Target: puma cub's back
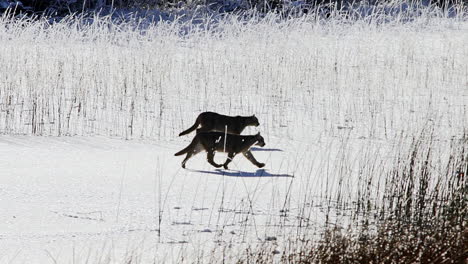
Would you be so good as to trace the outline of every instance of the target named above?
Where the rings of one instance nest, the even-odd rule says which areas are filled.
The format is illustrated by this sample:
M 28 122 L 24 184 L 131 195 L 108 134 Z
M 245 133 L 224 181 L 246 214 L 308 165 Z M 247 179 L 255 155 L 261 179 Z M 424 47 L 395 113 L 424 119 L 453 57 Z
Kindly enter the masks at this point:
M 210 164 L 218 168 L 224 166 L 225 169 L 228 169 L 228 165 L 237 154 L 241 153 L 250 161 L 255 165 L 260 168 L 264 167 L 265 164 L 257 161 L 249 150 L 254 144 L 262 147 L 265 146 L 264 138 L 259 133 L 255 135 L 245 135 L 226 134 L 222 132 L 199 132 L 188 146 L 174 155 L 177 156 L 187 154 L 185 158 L 182 162 L 182 167 L 184 168 L 187 161 L 193 156 L 202 151 L 207 151 L 207 159 Z M 228 158 L 224 164 L 218 164 L 214 162 L 214 155 L 216 151 L 221 152 L 228 152 Z
M 255 115 L 249 116 L 227 116 L 212 112 L 202 112 L 197 118 L 195 124 L 186 130 L 180 133 L 179 136 L 185 135 L 190 133 L 195 130 L 200 126 L 197 132 L 207 132 L 211 131 L 226 132 L 225 130 L 227 129 L 227 133 L 239 135 L 247 126 L 259 126 L 259 122 Z

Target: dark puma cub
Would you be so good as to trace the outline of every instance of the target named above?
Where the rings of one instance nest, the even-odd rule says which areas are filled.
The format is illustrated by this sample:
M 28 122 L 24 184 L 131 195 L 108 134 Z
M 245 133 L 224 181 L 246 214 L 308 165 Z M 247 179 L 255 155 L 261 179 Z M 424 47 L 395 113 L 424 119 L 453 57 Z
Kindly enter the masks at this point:
M 180 133 L 179 136 L 185 135 L 193 131 L 201 126 L 196 132 L 207 132 L 212 131 L 225 132 L 227 127 L 227 133 L 239 135 L 247 126 L 259 126 L 259 122 L 255 115 L 251 116 L 227 116 L 219 114 L 212 112 L 203 112 L 198 116 L 194 125 L 186 130 Z
M 185 168 L 185 164 L 190 158 L 203 150 L 207 152 L 207 159 L 210 164 L 218 168 L 222 166 L 226 169 L 228 169 L 228 165 L 232 160 L 236 154 L 241 153 L 250 161 L 255 165 L 260 168 L 264 167 L 265 164 L 257 161 L 249 150 L 253 145 L 257 145 L 263 147 L 265 144 L 263 137 L 259 133 L 255 135 L 247 135 L 245 136 L 241 135 L 227 134 L 220 132 L 199 132 L 188 146 L 174 155 L 177 156 L 187 154 L 182 163 L 182 167 Z M 228 152 L 228 157 L 225 163 L 221 165 L 214 162 L 213 158 L 214 158 L 215 151 L 224 152 Z

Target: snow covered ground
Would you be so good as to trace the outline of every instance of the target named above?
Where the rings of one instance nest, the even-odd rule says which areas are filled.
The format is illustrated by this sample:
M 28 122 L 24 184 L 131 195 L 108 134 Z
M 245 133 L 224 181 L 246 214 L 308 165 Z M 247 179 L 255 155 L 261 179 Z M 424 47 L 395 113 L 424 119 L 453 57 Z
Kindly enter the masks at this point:
M 39 259 L 47 261 L 54 259 L 62 263 L 74 255 L 76 261 L 83 261 L 91 253 L 91 261 L 109 254 L 118 256 L 124 253 L 131 254 L 133 249 L 154 252 L 160 257 L 171 259 L 176 256 L 164 256 L 181 252 L 156 251 L 168 245 L 173 249 L 187 247 L 196 249 L 198 255 L 202 249 L 211 250 L 214 242 L 229 243 L 248 241 L 283 235 L 280 227 L 287 224 L 288 218 L 280 219 L 281 209 L 296 210 L 286 194 L 290 190 L 295 170 L 293 148 L 254 150 L 255 156 L 268 164 L 264 170 L 258 170 L 243 157 L 235 157 L 231 171 L 216 170 L 209 165 L 201 154 L 189 162 L 187 171 L 180 168 L 181 159 L 172 155 L 184 145 L 173 142 L 127 141 L 97 137 L 90 138 L 80 137 L 71 138 L 2 136 L 0 146 L 1 167 L 0 173 L 2 224 L 0 240 L 1 261 L 7 263 L 29 263 Z M 318 175 L 313 181 L 319 182 Z M 301 198 L 294 195 L 292 199 Z M 294 215 L 298 212 L 287 212 Z
M 274 19 L 253 23 L 227 20 L 219 29 L 200 31 L 196 28 L 181 37 L 178 23 L 159 24 L 140 34 L 127 25 L 108 25 L 106 20 L 87 26 L 60 23 L 46 26 L 38 22 L 11 24 L 1 20 L 0 42 L 0 213 L 0 263 L 124 263 L 130 259 L 137 263 L 145 263 L 149 260 L 173 262 L 201 260 L 209 263 L 210 257 L 241 254 L 243 248 L 267 243 L 278 245 L 301 236 L 313 237 L 330 215 L 339 227 L 350 221 L 345 210 L 326 212 L 335 201 L 343 209 L 367 186 L 373 186 L 372 196 L 379 197 L 385 174 L 399 153 L 408 151 L 408 145 L 424 131 L 431 137 L 436 159 L 444 159 L 447 148 L 466 133 L 468 96 L 468 23 L 461 19 L 426 18 L 407 23 L 382 25 L 359 23 L 319 22 L 302 18 L 281 23 Z M 256 115 L 262 124 L 257 128 L 249 128 L 244 134 L 263 133 L 267 146 L 252 151 L 256 158 L 268 165 L 260 171 L 242 156 L 235 157 L 229 171 L 216 169 L 206 162 L 204 153 L 188 161 L 186 171 L 179 166 L 183 158 L 172 155 L 190 143 L 193 134 L 177 138 L 178 133 L 192 125 L 198 113 L 208 110 L 233 115 Z M 226 156 L 219 154 L 215 159 L 220 162 Z

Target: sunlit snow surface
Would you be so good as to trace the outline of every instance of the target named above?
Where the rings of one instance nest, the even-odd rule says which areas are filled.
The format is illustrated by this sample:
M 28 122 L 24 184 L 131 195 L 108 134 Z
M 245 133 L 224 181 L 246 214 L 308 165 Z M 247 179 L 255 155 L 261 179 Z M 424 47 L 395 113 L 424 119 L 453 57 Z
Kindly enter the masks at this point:
M 118 256 L 134 249 L 155 251 L 162 257 L 173 254 L 165 250 L 156 250 L 169 246 L 174 250 L 183 247 L 210 250 L 216 241 L 220 243 L 239 243 L 246 240 L 255 242 L 266 237 L 279 235 L 281 209 L 285 206 L 293 210 L 285 198 L 295 170 L 292 149 L 269 149 L 253 151 L 257 159 L 268 163 L 266 170 L 258 170 L 243 157 L 236 157 L 229 171 L 215 169 L 205 161 L 206 155 L 201 154 L 188 162 L 186 171 L 180 168 L 181 159 L 172 156 L 180 147 L 174 142 L 159 143 L 155 142 L 123 141 L 115 139 L 95 138 L 14 137 L 2 136 L 0 143 L 0 156 L 2 161 L 0 169 L 1 203 L 1 226 L 0 246 L 2 261 L 29 262 L 39 257 L 48 260 L 49 254 L 59 260 L 68 260 L 74 251 L 77 260 L 83 260 L 88 253 L 95 258 L 109 254 Z M 226 156 L 221 156 L 216 159 L 220 161 Z
M 196 261 L 210 262 L 210 257 L 224 253 L 234 258 L 246 247 L 269 243 L 274 246 L 302 237 L 314 237 L 329 216 L 334 224 L 345 227 L 350 220 L 345 211 L 365 182 L 374 187 L 370 194 L 377 199 L 380 195 L 385 173 L 389 171 L 398 153 L 407 151 L 411 141 L 421 135 L 431 138 L 434 158 L 447 159 L 447 148 L 462 137 L 468 123 L 468 24 L 460 19 L 427 19 L 423 17 L 410 23 L 368 24 L 359 22 L 350 24 L 317 22 L 302 19 L 281 23 L 273 19 L 255 23 L 226 20 L 226 24 L 214 31 L 194 31 L 181 36 L 179 26 L 170 23 L 149 28 L 145 34 L 137 34 L 124 24 L 118 28 L 97 23 L 81 31 L 59 23 L 49 27 L 39 23 L 11 25 L 3 21 L 0 28 L 0 213 L 0 263 L 122 263 L 129 259 L 137 263 Z M 214 168 L 206 162 L 206 155 L 202 153 L 188 161 L 186 171 L 179 166 L 183 158 L 172 155 L 189 144 L 194 134 L 178 137 L 179 133 L 193 124 L 198 113 L 209 110 L 231 115 L 257 115 L 261 125 L 257 128 L 248 128 L 243 134 L 262 133 L 267 146 L 251 151 L 258 161 L 267 164 L 261 171 L 240 155 L 235 158 L 228 171 Z M 339 198 L 341 211 L 326 212 Z M 218 153 L 215 161 L 221 163 L 226 156 Z

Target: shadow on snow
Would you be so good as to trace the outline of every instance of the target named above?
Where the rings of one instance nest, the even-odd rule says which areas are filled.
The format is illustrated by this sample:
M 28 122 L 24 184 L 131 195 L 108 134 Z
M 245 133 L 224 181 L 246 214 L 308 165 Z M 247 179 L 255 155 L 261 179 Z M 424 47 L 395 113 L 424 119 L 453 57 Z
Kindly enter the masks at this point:
M 253 147 L 251 148 L 250 149 L 250 150 L 255 151 L 267 151 L 271 152 L 276 151 L 282 152 L 283 150 L 275 148 L 263 148 Z
M 285 174 L 273 174 L 268 172 L 264 169 L 259 169 L 254 172 L 236 171 L 217 169 L 214 170 L 216 171 L 196 170 L 189 170 L 189 171 L 202 173 L 207 174 L 211 174 L 224 176 L 233 177 L 290 177 L 294 177 L 293 175 Z

